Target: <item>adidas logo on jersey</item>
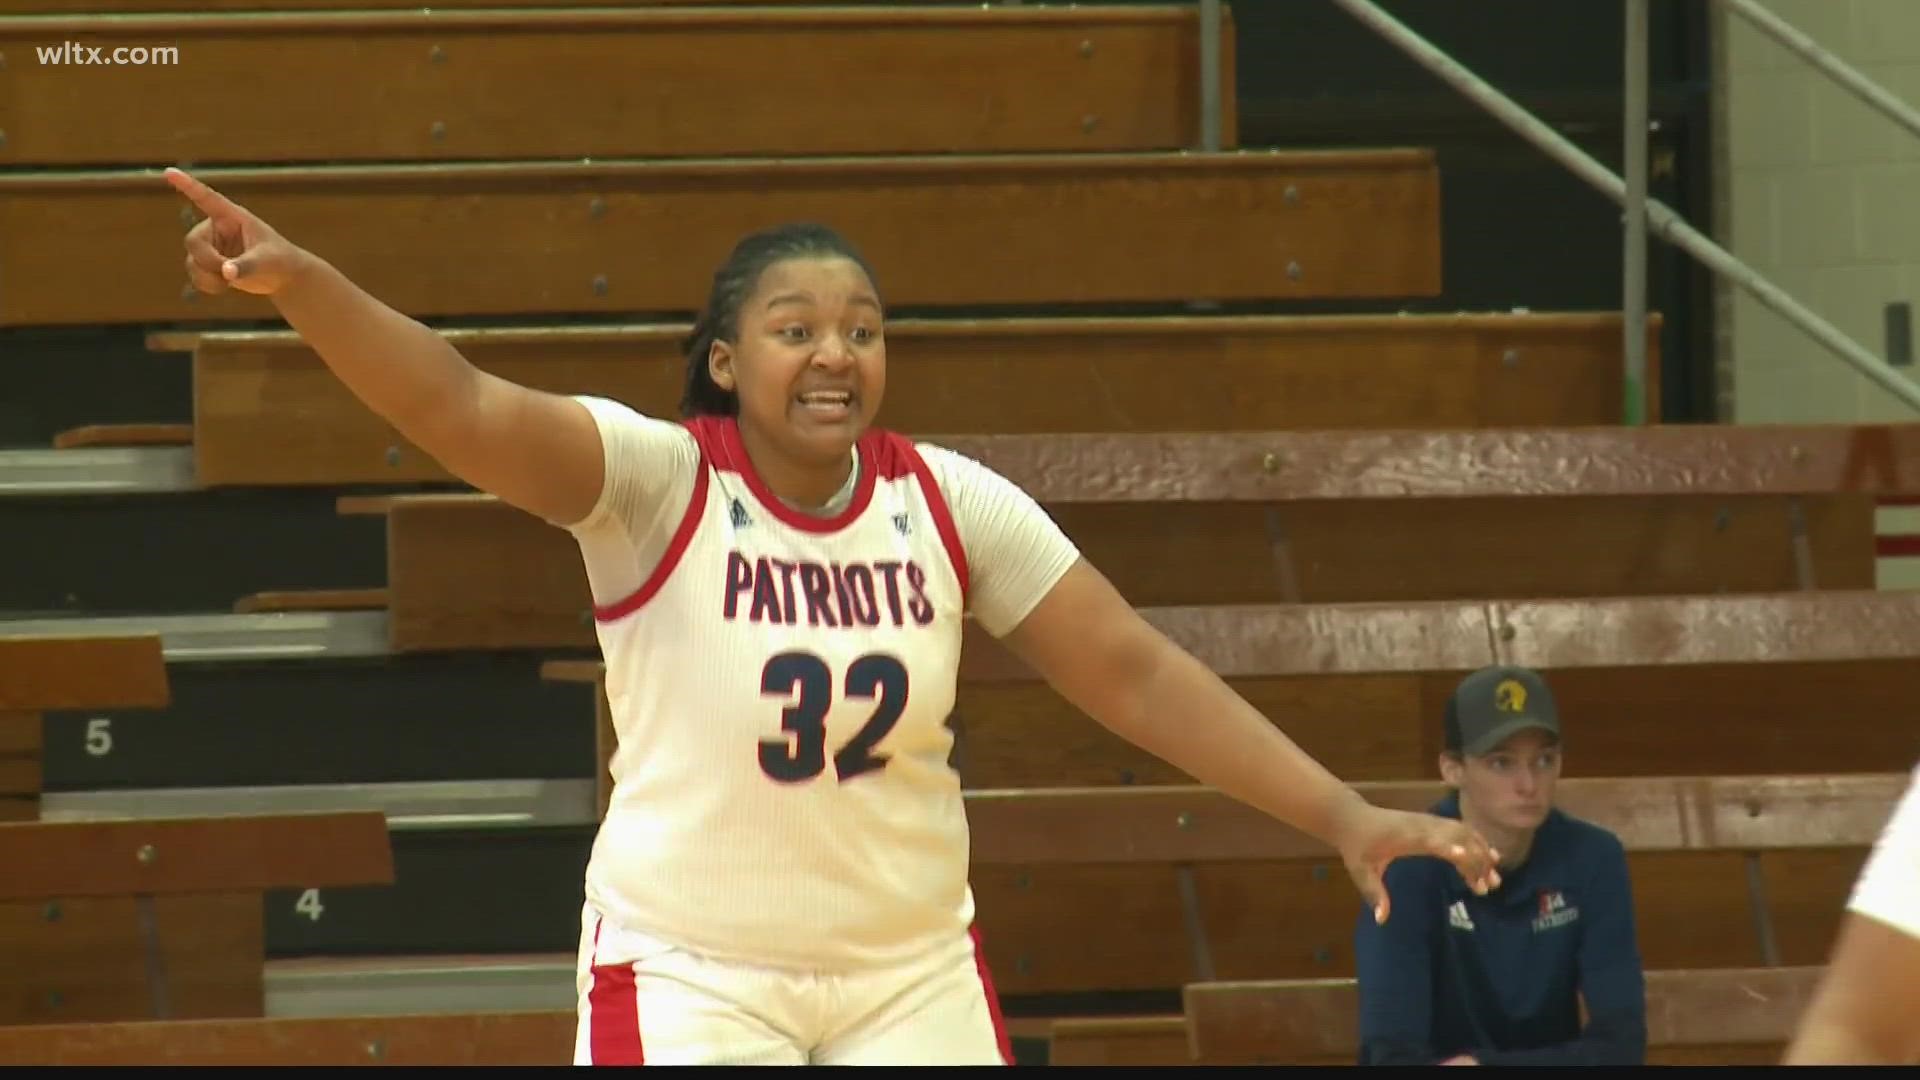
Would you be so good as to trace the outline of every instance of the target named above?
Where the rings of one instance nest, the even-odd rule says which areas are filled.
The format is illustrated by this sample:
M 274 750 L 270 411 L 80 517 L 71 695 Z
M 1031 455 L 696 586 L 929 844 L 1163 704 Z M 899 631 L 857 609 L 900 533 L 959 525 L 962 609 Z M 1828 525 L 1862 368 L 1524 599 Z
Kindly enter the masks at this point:
M 751 525 L 751 520 L 740 498 L 734 498 L 731 502 L 729 513 L 732 526 L 736 528 L 743 528 Z
M 1448 908 L 1448 918 L 1451 928 L 1470 932 L 1474 930 L 1474 924 L 1463 901 L 1456 901 Z
M 904 513 L 892 514 L 892 522 L 897 532 L 902 536 L 907 536 L 910 532 L 910 520 L 908 515 Z

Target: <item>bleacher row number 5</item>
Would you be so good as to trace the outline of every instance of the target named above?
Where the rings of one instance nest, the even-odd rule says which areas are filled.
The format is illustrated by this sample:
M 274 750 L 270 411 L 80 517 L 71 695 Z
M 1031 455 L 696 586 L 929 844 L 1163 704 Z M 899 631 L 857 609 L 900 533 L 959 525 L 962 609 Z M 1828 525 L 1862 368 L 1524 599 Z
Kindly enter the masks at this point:
M 84 743 L 86 751 L 90 756 L 101 757 L 110 754 L 114 745 L 110 718 L 97 717 L 88 719 L 85 731 Z M 317 922 L 325 912 L 320 897 L 320 890 L 311 888 L 303 891 L 294 904 L 295 913 L 306 916 L 310 921 Z
M 90 756 L 101 757 L 111 753 L 114 745 L 110 718 L 97 717 L 88 719 L 85 731 L 84 743 L 86 751 Z M 321 918 L 324 912 L 319 889 L 310 888 L 303 891 L 293 905 L 296 913 L 316 922 Z

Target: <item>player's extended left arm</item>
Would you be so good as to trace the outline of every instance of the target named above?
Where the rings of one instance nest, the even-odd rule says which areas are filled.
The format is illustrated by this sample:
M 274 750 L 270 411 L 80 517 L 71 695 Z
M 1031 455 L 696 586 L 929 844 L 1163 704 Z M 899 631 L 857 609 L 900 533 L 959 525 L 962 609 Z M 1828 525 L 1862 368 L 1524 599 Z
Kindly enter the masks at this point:
M 1058 693 L 1114 733 L 1211 786 L 1347 853 L 1374 840 L 1383 829 L 1408 820 L 1373 805 L 1327 770 L 1214 673 L 1141 617 L 1094 567 L 1080 559 L 1004 641 L 1041 674 Z M 1494 862 L 1485 842 L 1462 834 L 1458 862 L 1473 881 L 1490 877 Z
M 1911 783 L 1877 839 L 1848 900 L 1830 959 L 1783 1059 L 1785 1065 L 1893 1065 L 1920 1062 L 1920 947 L 1920 922 L 1914 918 L 1914 902 L 1920 895 L 1920 769 L 1916 769 Z
M 1785 1065 L 1911 1065 L 1920 1062 L 1920 981 L 1920 938 L 1859 911 L 1846 911 L 1834 951 L 1781 1063 Z

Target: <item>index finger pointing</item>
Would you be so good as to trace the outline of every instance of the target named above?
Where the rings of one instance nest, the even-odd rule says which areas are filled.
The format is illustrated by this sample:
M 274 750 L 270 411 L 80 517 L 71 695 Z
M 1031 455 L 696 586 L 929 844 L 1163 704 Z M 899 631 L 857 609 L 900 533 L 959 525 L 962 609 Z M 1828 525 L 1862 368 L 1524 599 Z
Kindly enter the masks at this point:
M 237 212 L 238 208 L 224 196 L 207 185 L 178 168 L 168 167 L 164 174 L 169 183 L 204 213 L 210 217 L 220 214 L 229 214 Z

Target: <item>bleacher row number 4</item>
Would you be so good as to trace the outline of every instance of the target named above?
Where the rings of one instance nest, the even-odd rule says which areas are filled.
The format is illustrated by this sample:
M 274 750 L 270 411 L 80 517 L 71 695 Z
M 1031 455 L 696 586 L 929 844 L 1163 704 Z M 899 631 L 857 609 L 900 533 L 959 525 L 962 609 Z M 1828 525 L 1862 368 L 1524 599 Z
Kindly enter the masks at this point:
M 112 752 L 114 745 L 110 718 L 96 717 L 88 720 L 85 730 L 84 744 L 87 754 L 94 757 L 104 757 Z M 294 905 L 295 914 L 303 915 L 313 922 L 318 922 L 324 913 L 319 888 L 310 888 L 301 892 Z

